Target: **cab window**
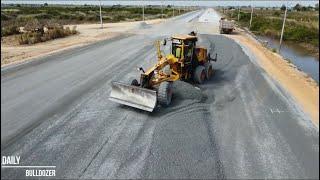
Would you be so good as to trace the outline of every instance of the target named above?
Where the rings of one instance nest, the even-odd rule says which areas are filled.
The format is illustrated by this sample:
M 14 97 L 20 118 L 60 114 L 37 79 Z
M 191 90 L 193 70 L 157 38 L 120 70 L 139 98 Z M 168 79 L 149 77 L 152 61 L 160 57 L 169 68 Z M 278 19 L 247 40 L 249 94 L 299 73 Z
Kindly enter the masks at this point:
M 177 58 L 181 58 L 181 56 L 182 48 L 180 47 L 174 46 L 172 50 L 172 54 Z

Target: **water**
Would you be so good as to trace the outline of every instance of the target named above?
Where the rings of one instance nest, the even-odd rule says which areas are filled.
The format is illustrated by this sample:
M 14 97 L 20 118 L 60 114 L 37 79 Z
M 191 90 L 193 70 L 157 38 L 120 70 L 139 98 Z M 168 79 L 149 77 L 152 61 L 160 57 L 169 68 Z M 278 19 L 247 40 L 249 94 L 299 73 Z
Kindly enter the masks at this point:
M 282 44 L 280 53 L 284 58 L 288 59 L 299 69 L 306 73 L 310 76 L 319 84 L 319 56 L 317 57 L 309 53 L 301 47 L 295 44 L 291 43 L 286 43 L 286 42 Z M 268 47 L 278 49 L 279 45 L 279 40 L 276 40 L 268 37 L 262 36 L 258 36 L 258 38 L 264 41 L 268 41 Z

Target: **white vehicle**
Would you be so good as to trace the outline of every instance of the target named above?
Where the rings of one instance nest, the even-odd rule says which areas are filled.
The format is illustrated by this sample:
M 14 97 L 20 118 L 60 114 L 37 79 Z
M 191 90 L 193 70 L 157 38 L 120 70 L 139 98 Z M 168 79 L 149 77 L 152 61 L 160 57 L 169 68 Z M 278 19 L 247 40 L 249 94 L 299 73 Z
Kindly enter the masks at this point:
M 234 21 L 232 20 L 230 21 L 224 18 L 221 18 L 219 21 L 220 24 L 219 25 L 220 34 L 226 33 L 227 34 L 231 33 L 235 28 Z

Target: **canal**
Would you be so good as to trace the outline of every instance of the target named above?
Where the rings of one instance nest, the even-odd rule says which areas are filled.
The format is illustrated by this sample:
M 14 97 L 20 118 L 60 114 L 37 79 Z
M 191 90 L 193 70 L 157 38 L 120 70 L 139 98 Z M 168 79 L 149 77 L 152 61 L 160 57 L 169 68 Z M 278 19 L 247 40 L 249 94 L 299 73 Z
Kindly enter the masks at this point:
M 281 49 L 280 53 L 285 59 L 289 59 L 297 68 L 306 73 L 310 76 L 319 84 L 319 56 L 312 55 L 300 46 L 297 45 L 293 43 L 284 42 L 281 47 Z M 279 45 L 279 40 L 276 40 L 268 37 L 262 36 L 257 36 L 260 40 L 269 42 L 268 43 L 267 47 L 278 49 Z

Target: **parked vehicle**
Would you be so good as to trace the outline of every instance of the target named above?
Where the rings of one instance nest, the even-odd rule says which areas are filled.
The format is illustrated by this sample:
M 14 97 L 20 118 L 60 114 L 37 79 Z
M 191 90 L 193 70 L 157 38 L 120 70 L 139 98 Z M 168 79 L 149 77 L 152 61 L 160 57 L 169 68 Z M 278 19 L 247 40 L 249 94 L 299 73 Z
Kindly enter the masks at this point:
M 235 25 L 233 20 L 230 21 L 226 19 L 223 16 L 219 21 L 220 24 L 219 25 L 220 34 L 228 34 L 232 33 L 233 30 L 235 30 Z

